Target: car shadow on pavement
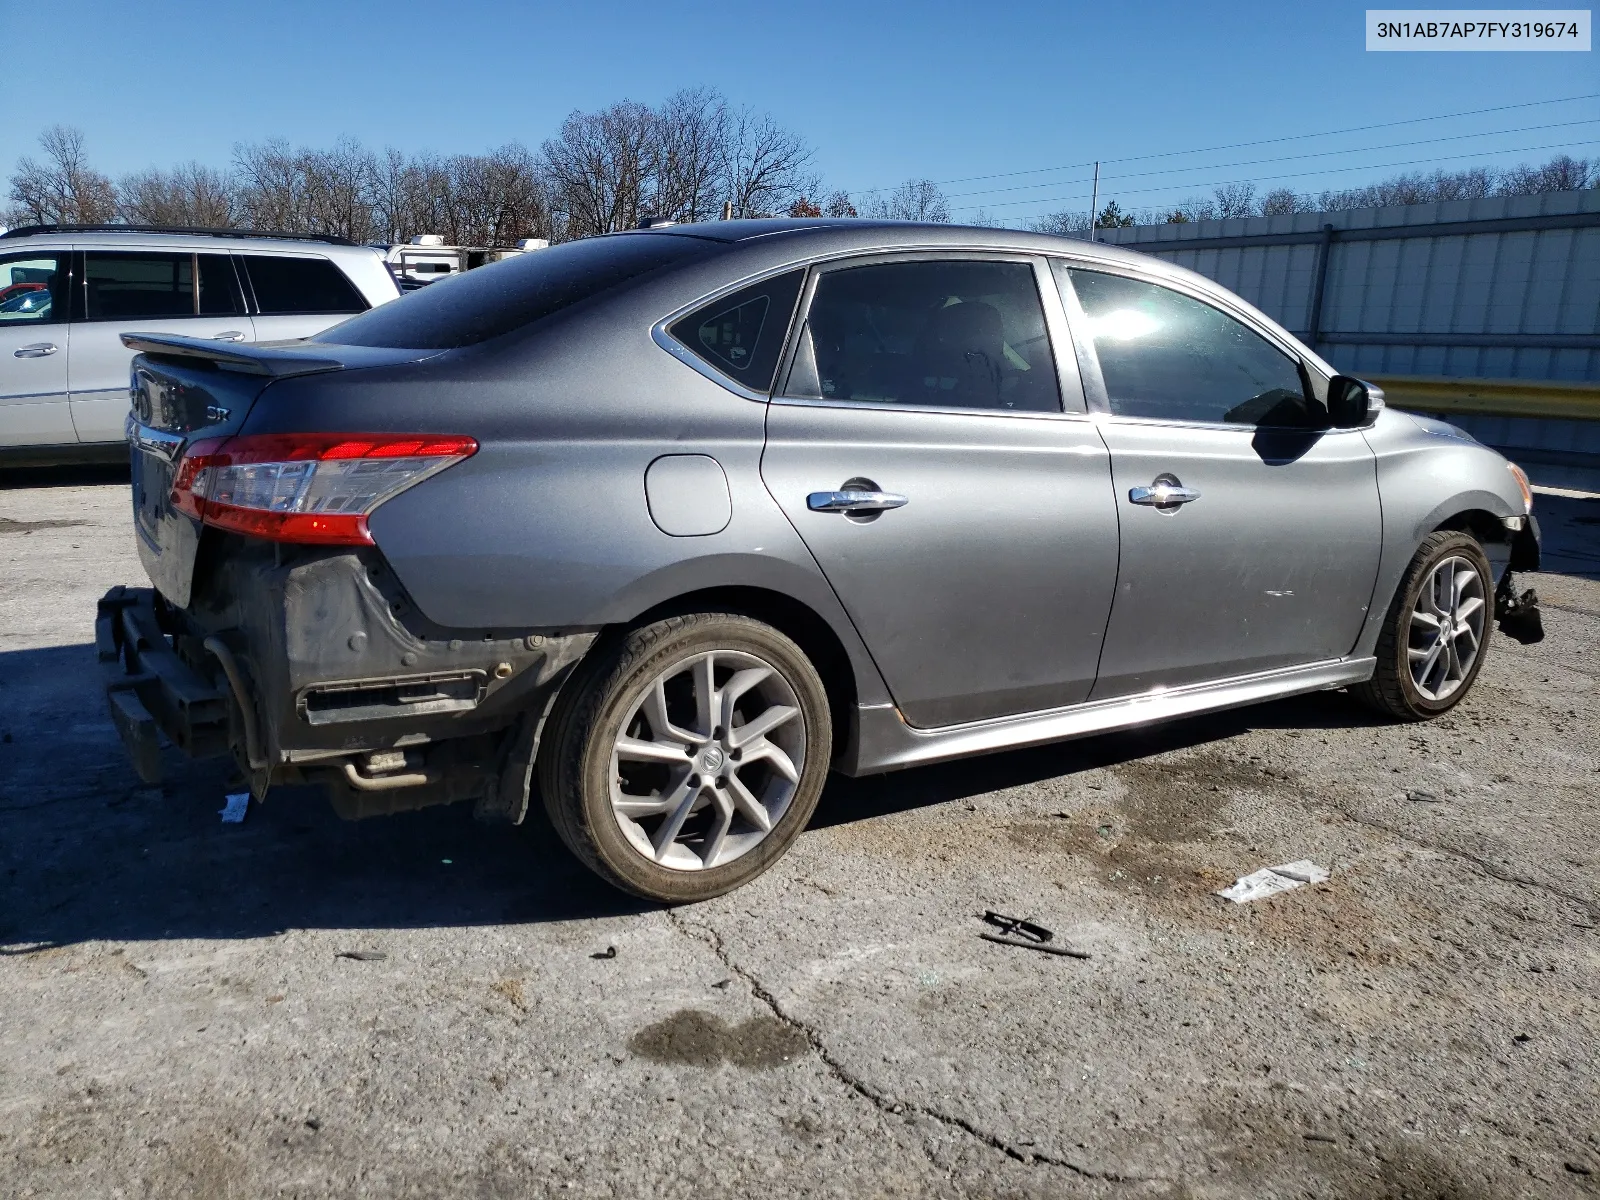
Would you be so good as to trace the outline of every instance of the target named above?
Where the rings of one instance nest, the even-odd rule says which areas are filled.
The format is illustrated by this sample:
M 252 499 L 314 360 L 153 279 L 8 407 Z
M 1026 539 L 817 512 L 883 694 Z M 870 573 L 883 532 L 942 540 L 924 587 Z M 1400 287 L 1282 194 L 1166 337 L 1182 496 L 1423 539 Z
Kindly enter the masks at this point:
M 1369 711 L 1343 693 L 1321 693 L 1069 741 L 909 769 L 886 775 L 852 779 L 836 776 L 830 781 L 812 823 L 812 828 L 832 826 L 989 793 L 1112 766 L 1176 750 L 1191 749 L 1257 729 L 1315 729 L 1371 727 L 1388 724 L 1387 720 Z
M 541 923 L 639 913 L 654 907 L 609 887 L 571 858 L 538 811 L 521 827 L 490 827 L 474 821 L 468 805 L 439 808 L 352 823 L 339 820 L 317 788 L 278 788 L 240 824 L 224 825 L 219 818 L 233 773 L 225 759 L 194 763 L 168 749 L 163 783 L 147 787 L 132 771 L 106 713 L 91 644 L 0 653 L 0 952 L 89 941 L 262 937 L 295 928 L 359 929 Z
M 23 490 L 47 487 L 71 487 L 130 483 L 130 468 L 123 454 L 124 461 L 44 466 L 8 466 L 0 470 L 0 490 Z
M 537 808 L 522 827 L 492 827 L 475 822 L 466 804 L 351 823 L 340 821 L 316 788 L 278 788 L 240 824 L 222 824 L 220 814 L 233 772 L 222 759 L 194 764 L 168 749 L 163 783 L 144 786 L 129 767 L 104 709 L 91 645 L 75 645 L 0 653 L 0 956 L 79 942 L 262 937 L 293 929 L 370 929 L 542 923 L 631 915 L 655 908 L 603 884 L 567 852 Z M 1214 740 L 1262 726 L 1319 727 L 1364 723 L 1369 717 L 1343 698 L 1323 695 L 1061 745 L 1011 752 L 870 778 L 830 780 L 813 825 L 830 826 L 948 801 Z

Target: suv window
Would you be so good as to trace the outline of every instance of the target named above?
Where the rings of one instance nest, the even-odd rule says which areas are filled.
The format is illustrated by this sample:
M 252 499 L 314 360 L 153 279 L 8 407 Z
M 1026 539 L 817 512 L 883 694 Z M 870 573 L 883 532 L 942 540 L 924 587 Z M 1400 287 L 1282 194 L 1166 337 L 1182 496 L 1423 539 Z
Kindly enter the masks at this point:
M 673 338 L 726 376 L 757 392 L 769 392 L 805 272 L 797 270 L 760 282 L 718 299 L 674 323 L 669 330 Z
M 258 311 L 264 315 L 361 313 L 370 308 L 365 299 L 334 264 L 326 259 L 268 255 L 242 255 L 241 260 L 245 265 L 254 293 Z
M 66 317 L 65 295 L 67 274 L 62 263 L 64 256 L 31 254 L 11 256 L 0 260 L 0 328 L 29 324 L 46 324 L 64 321 Z
M 665 266 L 703 257 L 722 248 L 707 240 L 682 235 L 625 233 L 584 239 L 520 255 L 461 274 L 454 274 L 317 335 L 311 340 L 339 344 L 421 349 L 447 349 L 474 345 L 512 331 Z
M 832 270 L 819 277 L 788 390 L 791 394 L 872 403 L 1026 411 L 1061 411 L 1060 394 L 1032 265 L 1012 262 L 953 260 L 904 262 Z
M 1111 411 L 1117 415 L 1156 419 L 1305 428 L 1325 424 L 1320 403 L 1308 401 L 1299 363 L 1239 321 L 1208 304 L 1168 288 L 1123 276 L 1069 268 L 1057 263 L 1058 280 L 1076 291 L 1099 362 Z
M 230 257 L 225 254 L 199 254 L 197 258 L 199 275 L 199 311 L 202 316 L 223 316 L 245 313 L 236 275 Z
M 88 321 L 129 320 L 192 317 L 196 313 L 192 255 L 187 253 L 163 253 L 90 251 L 85 253 L 85 316 Z

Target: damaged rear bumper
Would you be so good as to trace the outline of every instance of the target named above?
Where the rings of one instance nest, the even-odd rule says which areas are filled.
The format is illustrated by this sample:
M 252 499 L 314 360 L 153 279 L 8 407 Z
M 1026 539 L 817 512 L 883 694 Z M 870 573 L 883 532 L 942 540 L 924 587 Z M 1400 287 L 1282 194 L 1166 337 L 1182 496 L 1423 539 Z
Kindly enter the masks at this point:
M 115 588 L 100 601 L 96 637 L 112 719 L 142 780 L 160 779 L 162 738 L 196 759 L 232 753 L 259 796 L 272 783 L 324 782 L 337 794 L 388 798 L 353 805 L 361 811 L 391 811 L 491 792 L 513 743 L 530 744 L 529 722 L 536 727 L 561 684 L 594 640 L 594 631 L 456 631 L 433 628 L 412 608 L 379 557 L 355 552 L 310 549 L 285 562 L 269 548 L 248 547 L 219 563 L 186 609 L 173 608 L 153 589 Z
M 102 667 L 110 715 L 140 779 L 149 784 L 161 779 L 160 745 L 162 736 L 193 758 L 226 754 L 229 748 L 229 698 L 179 657 L 162 628 L 154 590 L 113 587 L 98 603 L 95 638 L 97 657 Z

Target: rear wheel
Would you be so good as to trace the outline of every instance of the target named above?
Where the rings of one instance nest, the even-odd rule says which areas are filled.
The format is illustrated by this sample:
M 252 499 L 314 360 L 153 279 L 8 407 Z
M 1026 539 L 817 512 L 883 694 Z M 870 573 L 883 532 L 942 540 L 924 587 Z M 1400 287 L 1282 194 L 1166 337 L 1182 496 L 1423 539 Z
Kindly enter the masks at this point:
M 561 838 L 580 859 L 614 885 L 650 899 L 677 904 L 711 898 L 749 881 L 777 860 L 805 827 L 818 801 L 831 757 L 831 722 L 823 684 L 803 651 L 779 631 L 745 616 L 712 613 L 674 617 L 634 630 L 589 665 L 560 698 L 540 753 L 540 783 L 547 810 Z
M 1377 666 L 1372 680 L 1351 689 L 1359 699 L 1382 713 L 1404 720 L 1426 720 L 1448 711 L 1466 697 L 1482 666 L 1493 603 L 1491 567 L 1478 542 L 1466 533 L 1439 531 L 1426 538 L 1408 568 L 1387 615 L 1376 647 Z

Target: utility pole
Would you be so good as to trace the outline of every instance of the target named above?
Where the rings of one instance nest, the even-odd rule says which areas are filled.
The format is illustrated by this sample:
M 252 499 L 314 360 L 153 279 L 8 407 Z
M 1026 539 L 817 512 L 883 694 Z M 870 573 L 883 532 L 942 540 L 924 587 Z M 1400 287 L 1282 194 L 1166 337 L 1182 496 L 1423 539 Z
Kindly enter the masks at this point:
M 1088 239 L 1093 243 L 1096 239 L 1095 227 L 1097 216 L 1098 181 L 1100 165 L 1098 160 L 1094 164 L 1094 169 L 1089 226 Z

